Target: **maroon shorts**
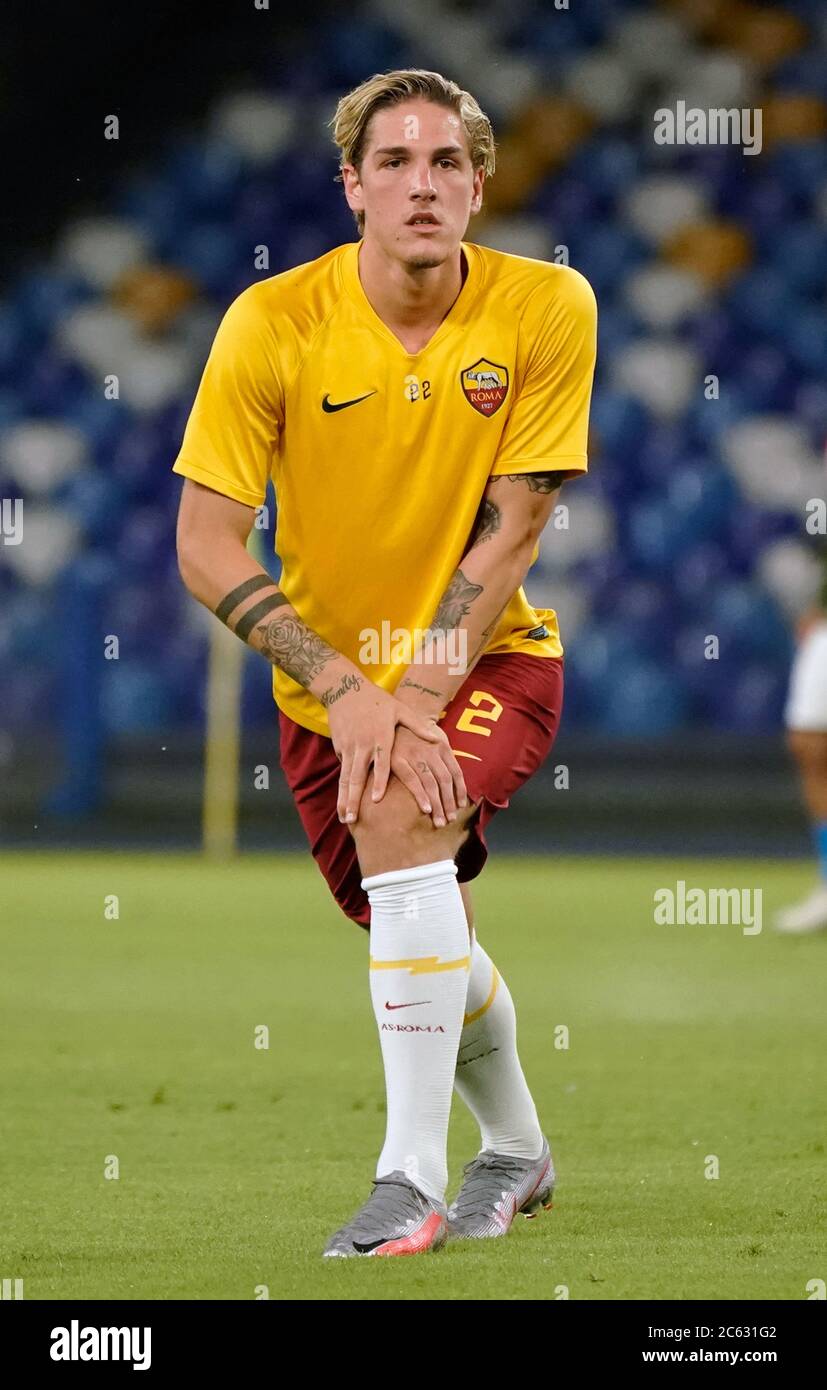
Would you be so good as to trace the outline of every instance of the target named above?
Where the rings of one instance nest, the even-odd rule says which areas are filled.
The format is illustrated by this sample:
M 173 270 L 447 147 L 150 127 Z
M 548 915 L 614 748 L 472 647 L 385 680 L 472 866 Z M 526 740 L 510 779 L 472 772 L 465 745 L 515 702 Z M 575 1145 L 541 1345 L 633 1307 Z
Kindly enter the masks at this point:
M 482 656 L 454 697 L 440 721 L 461 766 L 470 801 L 483 800 L 469 824 L 469 833 L 455 856 L 459 883 L 471 880 L 481 872 L 488 855 L 484 829 L 497 810 L 508 808 L 510 796 L 537 771 L 550 752 L 557 732 L 562 706 L 563 660 L 518 652 Z M 370 908 L 351 830 L 338 819 L 337 807 L 340 766 L 329 737 L 309 731 L 279 710 L 280 760 L 315 859 L 336 901 L 348 917 L 368 929 L 370 922 Z

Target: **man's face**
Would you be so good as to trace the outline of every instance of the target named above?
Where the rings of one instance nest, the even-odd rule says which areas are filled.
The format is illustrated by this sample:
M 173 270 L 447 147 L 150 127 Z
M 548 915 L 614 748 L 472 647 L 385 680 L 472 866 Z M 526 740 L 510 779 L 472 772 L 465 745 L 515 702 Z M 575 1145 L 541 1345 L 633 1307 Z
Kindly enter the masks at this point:
M 347 201 L 352 210 L 365 212 L 365 233 L 389 254 L 413 269 L 439 266 L 457 250 L 472 214 L 480 210 L 484 171 L 472 169 L 467 139 L 460 118 L 452 110 L 420 98 L 376 111 L 369 124 L 360 175 L 352 165 L 344 165 L 343 174 Z M 427 220 L 416 224 L 417 215 Z

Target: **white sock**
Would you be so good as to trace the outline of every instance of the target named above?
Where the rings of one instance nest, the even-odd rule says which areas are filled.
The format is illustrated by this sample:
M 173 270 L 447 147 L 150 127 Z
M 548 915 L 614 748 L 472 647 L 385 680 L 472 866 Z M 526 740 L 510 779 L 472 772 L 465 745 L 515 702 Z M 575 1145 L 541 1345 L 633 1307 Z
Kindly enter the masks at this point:
M 457 1061 L 455 1088 L 478 1122 L 481 1132 L 481 1149 L 528 1158 L 539 1157 L 544 1142 L 536 1109 L 520 1065 L 516 1043 L 516 1016 L 512 998 L 505 982 L 475 937 L 472 952 L 465 1015 Z
M 361 879 L 371 906 L 370 945 L 370 987 L 384 1061 L 387 1099 L 386 1139 L 377 1164 L 376 1177 L 401 1169 L 417 1187 L 434 1200 L 443 1201 L 447 1184 L 447 1136 L 458 1048 L 467 991 L 470 950 L 468 928 L 454 862 L 450 859 L 383 873 Z

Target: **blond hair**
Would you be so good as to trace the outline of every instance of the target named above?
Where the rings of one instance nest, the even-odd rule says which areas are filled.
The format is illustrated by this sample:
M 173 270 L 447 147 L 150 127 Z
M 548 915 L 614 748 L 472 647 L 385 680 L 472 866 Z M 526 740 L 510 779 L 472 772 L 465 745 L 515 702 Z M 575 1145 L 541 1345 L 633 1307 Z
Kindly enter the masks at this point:
M 495 141 L 491 123 L 473 96 L 454 82 L 435 72 L 417 69 L 401 69 L 373 75 L 339 100 L 333 119 L 328 123 L 333 129 L 333 139 L 340 152 L 338 181 L 343 182 L 341 170 L 348 163 L 360 171 L 370 120 L 377 110 L 394 106 L 408 99 L 420 97 L 451 109 L 459 116 L 466 135 L 473 169 L 484 168 L 487 178 L 493 174 L 495 166 Z M 362 211 L 354 213 L 360 235 L 364 233 L 365 217 Z

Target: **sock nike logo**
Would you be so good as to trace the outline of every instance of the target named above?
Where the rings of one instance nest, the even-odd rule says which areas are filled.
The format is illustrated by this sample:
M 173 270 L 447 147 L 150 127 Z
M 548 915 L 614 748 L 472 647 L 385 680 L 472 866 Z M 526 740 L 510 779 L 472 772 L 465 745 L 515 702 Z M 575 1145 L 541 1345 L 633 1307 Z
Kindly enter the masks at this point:
M 457 1063 L 457 1067 L 465 1065 L 480 1060 L 493 1053 L 499 1051 L 499 1047 L 494 1047 L 476 1054 L 475 1056 L 462 1059 L 458 1057 Z
M 325 394 L 322 403 L 322 408 L 325 413 L 334 413 L 364 400 L 377 393 L 375 390 L 361 397 L 339 403 L 330 403 L 329 394 Z
M 386 1001 L 385 1006 L 386 1010 L 400 1009 L 398 1008 L 420 1006 L 425 1004 L 429 1004 L 433 1001 L 416 1001 L 409 1003 L 392 1004 Z

